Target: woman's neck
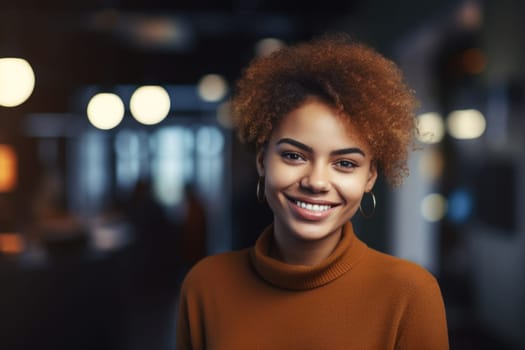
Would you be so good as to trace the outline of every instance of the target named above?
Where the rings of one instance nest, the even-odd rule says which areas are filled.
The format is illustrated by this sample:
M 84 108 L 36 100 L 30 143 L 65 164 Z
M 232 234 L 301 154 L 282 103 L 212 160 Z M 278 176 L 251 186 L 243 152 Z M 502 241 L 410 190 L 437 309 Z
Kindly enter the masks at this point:
M 318 264 L 329 256 L 335 249 L 342 237 L 342 227 L 319 240 L 303 240 L 288 234 L 283 234 L 282 228 L 274 226 L 274 241 L 270 248 L 269 255 L 273 258 L 288 264 L 295 265 L 313 266 Z

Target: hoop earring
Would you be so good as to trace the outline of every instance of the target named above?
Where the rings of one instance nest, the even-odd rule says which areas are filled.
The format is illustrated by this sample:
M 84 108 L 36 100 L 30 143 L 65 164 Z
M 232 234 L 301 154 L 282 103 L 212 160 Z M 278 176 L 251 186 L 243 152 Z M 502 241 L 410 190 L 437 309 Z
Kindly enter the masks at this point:
M 264 192 L 265 188 L 264 181 L 265 183 L 265 177 L 263 176 L 258 177 L 256 192 L 257 199 L 260 203 L 264 203 L 265 201 L 265 196 Z
M 370 213 L 365 213 L 362 207 L 362 203 L 360 203 L 359 210 L 362 216 L 366 219 L 370 219 L 374 215 L 376 207 L 376 199 L 374 193 L 371 191 L 367 192 L 365 192 L 365 194 L 369 194 L 371 197 L 373 207 Z

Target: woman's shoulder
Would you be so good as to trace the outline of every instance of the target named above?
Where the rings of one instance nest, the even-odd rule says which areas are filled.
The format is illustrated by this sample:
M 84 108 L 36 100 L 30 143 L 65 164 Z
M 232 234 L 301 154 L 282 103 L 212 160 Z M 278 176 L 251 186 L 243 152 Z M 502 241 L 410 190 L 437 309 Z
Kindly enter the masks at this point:
M 249 266 L 249 256 L 248 249 L 242 249 L 244 250 L 226 252 L 212 255 L 205 257 L 199 261 L 189 270 L 184 279 L 183 284 L 185 286 L 198 287 L 199 284 L 204 283 L 208 284 L 217 281 L 218 283 L 232 277 L 243 273 Z
M 248 259 L 249 253 L 248 254 L 249 249 L 242 249 L 244 250 L 229 251 L 207 256 L 200 260 L 192 269 L 193 270 L 202 271 L 200 270 L 206 271 L 211 270 L 213 271 L 219 268 L 239 266 L 242 262 Z
M 409 288 L 414 289 L 429 288 L 433 289 L 438 287 L 436 277 L 428 269 L 417 263 L 412 261 L 388 254 L 372 249 L 370 249 L 368 256 L 368 266 L 374 271 L 377 278 L 403 287 L 403 289 Z

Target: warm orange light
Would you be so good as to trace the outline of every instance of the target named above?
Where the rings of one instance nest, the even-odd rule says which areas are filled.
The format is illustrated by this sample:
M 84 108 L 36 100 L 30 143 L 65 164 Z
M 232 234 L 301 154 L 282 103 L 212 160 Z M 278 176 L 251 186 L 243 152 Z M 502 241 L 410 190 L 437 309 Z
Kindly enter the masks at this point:
M 0 233 L 0 253 L 9 254 L 18 254 L 24 251 L 24 242 L 20 234 L 16 233 Z
M 16 154 L 12 146 L 0 144 L 0 192 L 9 192 L 14 190 L 17 184 L 17 159 Z

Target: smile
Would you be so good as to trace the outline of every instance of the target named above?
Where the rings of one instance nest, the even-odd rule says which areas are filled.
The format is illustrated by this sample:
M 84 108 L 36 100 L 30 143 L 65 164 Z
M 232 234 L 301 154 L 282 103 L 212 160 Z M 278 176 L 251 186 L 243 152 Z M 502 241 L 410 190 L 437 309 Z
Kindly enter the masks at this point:
M 313 214 L 328 214 L 329 211 L 339 205 L 339 203 L 335 203 L 326 201 L 315 200 L 311 200 L 306 201 L 306 198 L 302 199 L 302 200 L 287 196 L 285 197 L 299 209 L 303 212 L 307 211 Z
M 315 221 L 322 220 L 330 215 L 335 207 L 339 206 L 339 203 L 332 202 L 313 199 L 314 200 L 308 200 L 305 198 L 297 199 L 292 197 L 286 196 L 289 201 L 293 204 L 292 209 L 295 214 L 299 217 L 310 221 L 313 220 Z
M 317 212 L 323 212 L 328 210 L 333 207 L 330 205 L 325 205 L 313 204 L 304 202 L 297 200 L 293 200 L 296 205 L 304 209 Z

